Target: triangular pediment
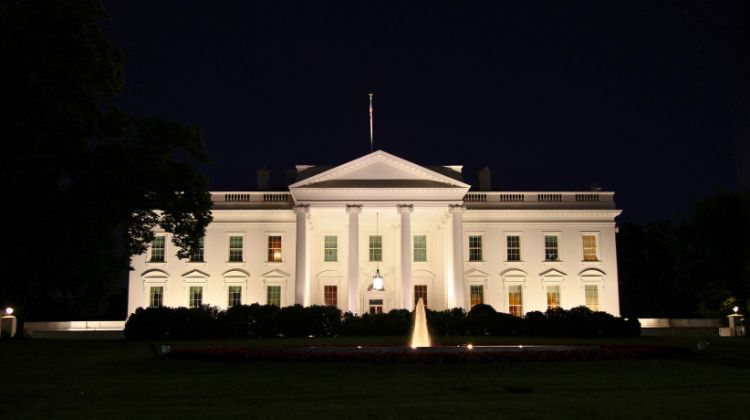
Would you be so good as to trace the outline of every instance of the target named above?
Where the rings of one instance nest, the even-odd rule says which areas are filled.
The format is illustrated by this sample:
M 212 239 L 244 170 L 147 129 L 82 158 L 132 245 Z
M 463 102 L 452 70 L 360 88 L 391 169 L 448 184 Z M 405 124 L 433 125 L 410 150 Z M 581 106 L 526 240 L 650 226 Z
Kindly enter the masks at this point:
M 468 188 L 470 186 L 458 180 L 380 150 L 378 150 L 362 157 L 332 168 L 290 185 L 290 189 L 303 188 L 412 188 L 416 187 L 427 188 Z
M 439 200 L 456 201 L 461 200 L 470 186 L 459 180 L 460 173 L 452 169 L 441 171 L 450 174 L 455 173 L 455 178 L 414 163 L 380 150 L 378 150 L 362 157 L 304 178 L 288 187 L 296 201 L 310 202 L 326 200 L 356 200 L 361 201 L 384 200 L 394 200 L 401 201 L 411 197 L 415 200 Z

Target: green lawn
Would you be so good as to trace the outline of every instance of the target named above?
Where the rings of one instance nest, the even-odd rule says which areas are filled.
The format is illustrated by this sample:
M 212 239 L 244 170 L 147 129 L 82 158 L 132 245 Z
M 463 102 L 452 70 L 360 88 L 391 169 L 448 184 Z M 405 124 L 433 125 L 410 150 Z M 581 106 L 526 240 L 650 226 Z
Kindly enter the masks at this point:
M 707 355 L 684 359 L 633 361 L 531 362 L 462 365 L 388 364 L 237 363 L 160 360 L 150 355 L 149 342 L 61 340 L 1 340 L 0 345 L 0 419 L 31 418 L 78 418 L 87 419 L 150 418 L 247 418 L 252 419 L 327 418 L 418 419 L 435 418 L 505 418 L 648 419 L 652 418 L 749 419 L 750 411 L 745 405 L 750 385 L 750 339 L 714 339 Z M 326 340 L 269 340 L 171 343 L 175 346 L 239 345 L 280 346 L 314 343 L 341 344 L 363 343 L 382 344 L 405 342 L 404 338 L 330 339 Z M 444 345 L 470 342 L 506 344 L 604 342 L 594 340 L 494 338 L 444 339 Z M 695 346 L 696 338 L 643 338 L 606 341 L 615 342 Z

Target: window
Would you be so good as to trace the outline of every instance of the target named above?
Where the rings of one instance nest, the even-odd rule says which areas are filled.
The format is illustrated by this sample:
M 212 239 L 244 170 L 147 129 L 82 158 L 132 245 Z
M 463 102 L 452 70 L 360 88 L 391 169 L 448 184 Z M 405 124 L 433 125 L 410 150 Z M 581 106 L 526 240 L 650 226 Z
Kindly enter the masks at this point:
M 165 242 L 166 236 L 160 235 L 155 237 L 151 244 L 151 251 L 150 262 L 165 262 Z
M 268 236 L 268 262 L 282 262 L 282 236 Z
M 597 285 L 585 285 L 585 295 L 586 305 L 590 310 L 595 311 L 599 311 L 598 287 Z
M 369 236 L 369 261 L 382 261 L 382 236 L 378 235 Z
M 337 236 L 324 236 L 324 261 L 329 262 L 337 262 Z
M 324 286 L 324 300 L 325 306 L 330 306 L 337 307 L 337 286 L 333 285 L 328 286 Z
M 523 316 L 522 293 L 522 286 L 518 285 L 508 286 L 508 301 L 509 313 L 514 316 L 519 317 Z
M 163 307 L 163 287 L 161 286 L 150 287 L 149 306 L 154 308 Z
M 506 238 L 507 252 L 506 257 L 507 261 L 521 261 L 520 244 L 520 236 L 516 235 L 508 235 Z
M 596 235 L 592 234 L 585 234 L 582 236 L 583 254 L 583 261 L 598 261 L 597 250 Z
M 416 262 L 427 262 L 427 244 L 426 235 L 415 235 L 413 238 L 413 260 Z
M 202 298 L 203 292 L 202 294 L 203 288 L 200 286 L 191 286 L 189 289 L 189 308 L 199 308 L 202 304 Z
M 559 260 L 558 247 L 558 236 L 554 235 L 544 235 L 545 257 L 545 261 L 555 261 Z
M 241 305 L 242 286 L 228 286 L 228 307 L 232 307 L 234 306 Z
M 203 262 L 204 260 L 204 238 L 199 239 L 198 247 L 191 253 L 190 257 L 190 261 L 193 262 Z
M 428 304 L 427 297 L 427 286 L 425 285 L 415 285 L 414 288 L 414 301 L 415 307 L 418 302 L 420 298 L 421 298 L 426 308 Z
M 483 304 L 483 300 L 484 290 L 483 285 L 470 285 L 470 308 L 478 304 Z
M 547 310 L 560 307 L 560 286 L 547 286 Z
M 370 299 L 369 302 L 369 313 L 374 315 L 375 314 L 382 314 L 383 312 L 383 300 L 381 299 Z
M 482 236 L 478 235 L 470 235 L 469 238 L 469 261 L 482 261 Z
M 243 262 L 243 236 L 229 236 L 229 262 Z
M 267 305 L 273 305 L 280 307 L 281 305 L 281 286 L 267 286 Z

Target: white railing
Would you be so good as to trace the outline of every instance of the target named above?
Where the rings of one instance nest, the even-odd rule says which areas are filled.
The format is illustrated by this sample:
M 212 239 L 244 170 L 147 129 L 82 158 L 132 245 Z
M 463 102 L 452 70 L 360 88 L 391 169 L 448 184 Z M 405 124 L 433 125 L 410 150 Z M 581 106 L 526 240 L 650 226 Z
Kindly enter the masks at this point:
M 291 205 L 293 201 L 291 194 L 288 192 L 215 192 L 211 194 L 212 203 L 219 206 L 226 205 L 244 205 L 242 204 L 265 206 Z
M 614 192 L 596 192 L 468 192 L 464 198 L 464 202 L 470 205 L 474 204 L 479 205 L 527 205 L 534 203 L 541 205 L 563 206 L 568 205 L 584 207 L 592 205 L 599 207 L 614 207 Z

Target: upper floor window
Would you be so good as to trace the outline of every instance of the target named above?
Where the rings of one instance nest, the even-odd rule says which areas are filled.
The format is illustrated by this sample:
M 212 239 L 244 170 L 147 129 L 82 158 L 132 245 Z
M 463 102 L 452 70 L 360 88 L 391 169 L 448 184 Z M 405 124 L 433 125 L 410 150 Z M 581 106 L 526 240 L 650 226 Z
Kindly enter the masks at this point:
M 559 261 L 558 236 L 556 235 L 544 235 L 544 243 L 545 261 Z
M 469 261 L 483 261 L 482 248 L 482 235 L 469 235 Z
M 378 235 L 370 235 L 369 238 L 369 261 L 382 261 L 382 236 Z
M 599 306 L 598 285 L 585 285 L 585 299 L 586 305 L 590 310 L 595 311 L 599 311 Z
M 243 236 L 229 236 L 229 262 L 243 262 Z
M 337 236 L 324 236 L 324 261 L 329 262 L 337 262 Z M 331 306 L 336 306 L 334 305 L 328 305 Z
M 597 239 L 596 235 L 592 234 L 582 234 L 583 258 L 584 261 L 598 261 L 597 248 Z
M 520 236 L 518 235 L 508 235 L 506 238 L 506 255 L 507 261 L 521 261 Z
M 426 235 L 415 235 L 413 238 L 413 260 L 416 262 L 427 262 L 427 244 Z
M 154 308 L 163 307 L 163 286 L 155 286 L 150 288 L 149 306 Z
M 268 236 L 268 262 L 282 262 L 282 236 Z
M 191 253 L 190 257 L 190 261 L 193 262 L 204 262 L 204 238 L 200 238 L 198 245 L 198 247 Z
M 152 262 L 165 262 L 165 251 L 166 237 L 163 235 L 159 235 L 154 238 L 151 244 L 151 253 L 149 261 Z

